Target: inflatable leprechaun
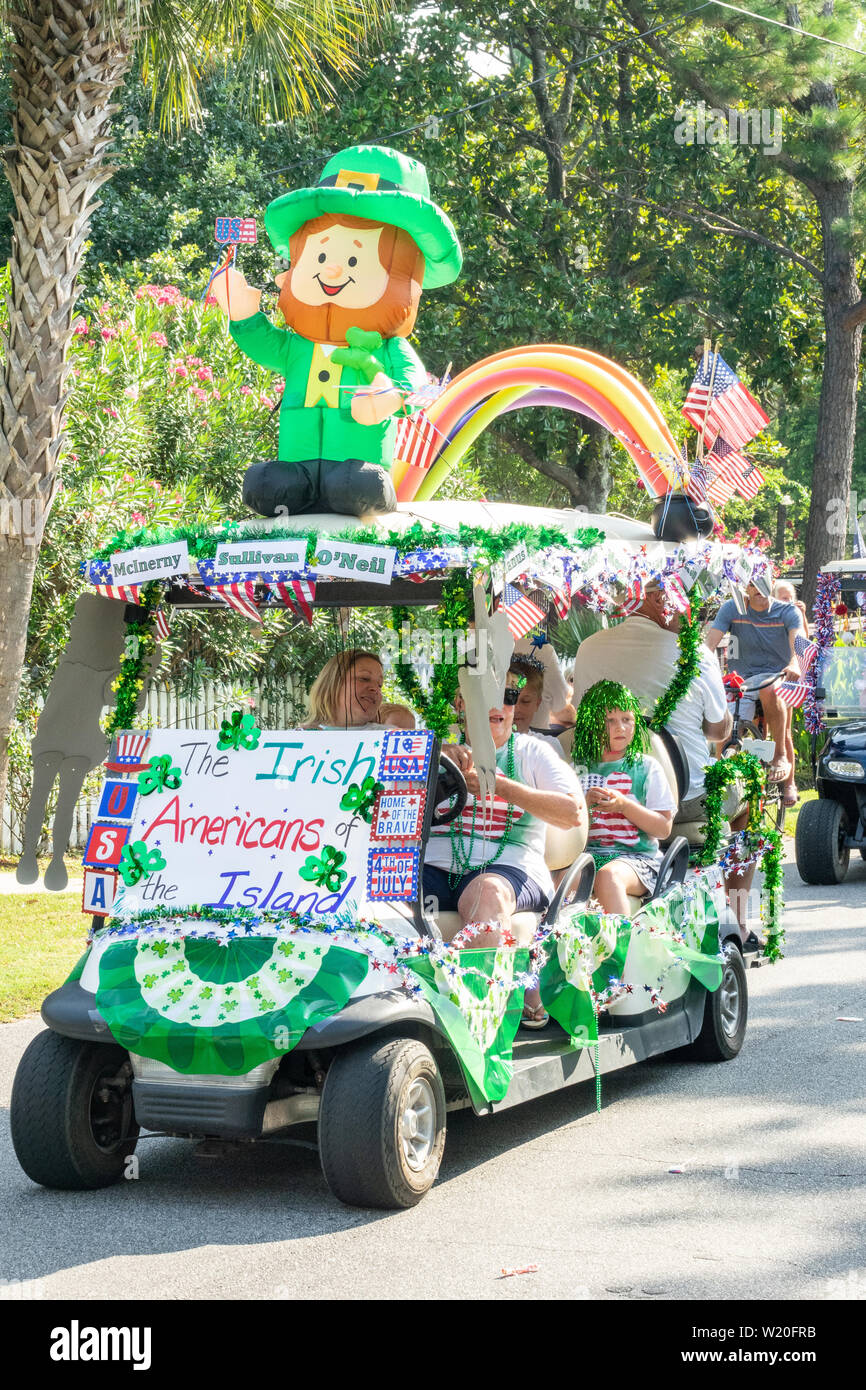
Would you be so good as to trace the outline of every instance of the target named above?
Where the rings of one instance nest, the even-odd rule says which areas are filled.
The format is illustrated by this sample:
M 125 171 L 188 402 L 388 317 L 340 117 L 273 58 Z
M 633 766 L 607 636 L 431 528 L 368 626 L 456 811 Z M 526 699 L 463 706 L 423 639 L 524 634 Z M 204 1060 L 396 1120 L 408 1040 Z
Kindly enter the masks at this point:
M 288 515 L 318 510 L 356 514 L 391 510 L 397 502 L 390 474 L 399 415 L 412 413 L 405 396 L 427 383 L 424 367 L 407 340 L 414 327 L 421 291 L 450 283 L 460 274 L 462 255 L 453 224 L 431 199 L 424 165 L 390 148 L 361 144 L 342 151 L 328 162 L 317 185 L 288 193 L 269 204 L 264 222 L 275 251 L 289 260 L 289 269 L 274 278 L 280 289 L 279 306 L 288 328 L 276 327 L 259 310 L 260 294 L 233 268 L 217 276 L 212 291 L 229 318 L 232 338 L 252 360 L 285 376 L 285 387 L 280 410 L 279 457 L 250 466 L 244 480 L 244 502 L 260 515 Z

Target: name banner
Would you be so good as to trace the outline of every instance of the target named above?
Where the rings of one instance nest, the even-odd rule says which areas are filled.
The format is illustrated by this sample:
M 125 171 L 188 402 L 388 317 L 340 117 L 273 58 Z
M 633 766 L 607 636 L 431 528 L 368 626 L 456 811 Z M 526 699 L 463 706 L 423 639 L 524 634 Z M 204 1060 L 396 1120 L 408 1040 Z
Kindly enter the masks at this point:
M 525 542 L 521 542 L 504 556 L 503 562 L 504 570 L 504 582 L 508 582 L 524 573 L 529 566 L 529 554 Z
M 391 755 L 392 737 L 384 731 L 305 731 L 263 732 L 257 747 L 218 750 L 216 732 L 153 730 L 148 750 L 150 767 L 137 796 L 131 828 L 101 825 L 88 862 L 103 868 L 118 868 L 124 879 L 113 911 L 135 911 L 157 906 L 241 908 L 329 915 L 363 903 L 371 883 L 378 897 L 413 898 L 417 892 L 417 854 L 384 853 L 382 844 L 370 846 L 375 803 L 389 812 L 378 830 L 399 819 L 396 838 L 416 838 L 424 804 L 423 789 L 395 786 L 404 767 L 391 779 L 381 765 L 385 746 Z M 423 782 L 430 761 L 420 746 L 411 762 Z M 398 816 L 401 797 L 406 796 L 406 816 Z
M 361 577 L 370 582 L 390 584 L 396 557 L 396 548 L 340 541 L 323 540 L 317 544 L 314 561 L 317 577 Z
M 156 579 L 188 574 L 191 569 L 187 541 L 144 547 L 111 555 L 112 580 L 116 582 L 133 579 Z
M 262 573 L 270 571 L 277 572 L 301 573 L 306 569 L 307 541 L 303 538 L 274 541 L 261 540 L 223 543 L 218 545 L 214 561 L 214 577 L 224 576 L 241 571 Z

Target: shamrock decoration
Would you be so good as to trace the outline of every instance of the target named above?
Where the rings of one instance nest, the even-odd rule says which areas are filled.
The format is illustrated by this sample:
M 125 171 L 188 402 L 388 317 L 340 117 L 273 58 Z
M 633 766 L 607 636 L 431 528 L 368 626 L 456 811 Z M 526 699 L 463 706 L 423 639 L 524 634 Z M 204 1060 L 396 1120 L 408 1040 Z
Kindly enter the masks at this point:
M 309 855 L 303 867 L 298 871 L 301 877 L 333 892 L 338 891 L 347 877 L 347 872 L 340 867 L 346 861 L 346 853 L 331 846 L 325 846 L 320 857 Z
M 353 812 L 363 818 L 368 824 L 372 822 L 373 810 L 376 795 L 384 789 L 383 785 L 371 776 L 367 776 L 360 785 L 352 783 L 344 794 L 340 802 L 340 809 Z
M 258 745 L 261 733 L 253 715 L 236 710 L 232 714 L 230 720 L 223 719 L 217 744 L 217 750 L 236 749 L 254 750 Z
M 149 873 L 164 868 L 167 862 L 158 848 L 149 849 L 145 841 L 137 841 L 123 847 L 119 868 L 119 872 L 127 886 L 132 886 Z M 154 945 L 155 950 L 163 943 L 158 943 Z
M 143 796 L 148 795 L 155 791 L 160 791 L 168 789 L 175 790 L 181 786 L 181 773 L 179 768 L 172 765 L 170 755 L 165 755 L 152 758 L 147 766 L 138 776 L 138 787 Z

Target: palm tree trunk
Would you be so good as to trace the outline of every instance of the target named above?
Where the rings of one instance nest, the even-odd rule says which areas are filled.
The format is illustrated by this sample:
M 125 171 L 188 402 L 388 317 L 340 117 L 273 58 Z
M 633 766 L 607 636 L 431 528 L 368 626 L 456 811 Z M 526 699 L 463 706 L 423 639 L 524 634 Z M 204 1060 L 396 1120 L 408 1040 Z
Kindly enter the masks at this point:
M 836 224 L 851 219 L 853 188 L 849 181 L 821 187 L 812 186 L 821 217 L 824 252 L 823 280 L 825 337 L 822 379 L 805 550 L 802 597 L 809 610 L 814 602 L 817 574 L 823 565 L 844 555 L 845 529 L 833 522 L 847 511 L 852 476 L 862 325 L 846 326 L 846 320 L 861 299 L 855 258 L 836 232 Z
M 13 143 L 2 152 L 15 202 L 8 329 L 0 390 L 0 499 L 6 518 L 37 514 L 37 534 L 28 536 L 7 523 L 0 541 L 0 806 L 5 792 L 8 738 L 14 719 L 25 650 L 27 623 L 39 539 L 59 482 L 68 371 L 67 357 L 84 242 L 98 189 L 113 173 L 104 156 L 111 139 L 112 96 L 128 71 L 131 50 L 120 12 L 109 31 L 102 5 L 88 0 L 19 0 L 8 20 L 13 32 L 11 67 Z

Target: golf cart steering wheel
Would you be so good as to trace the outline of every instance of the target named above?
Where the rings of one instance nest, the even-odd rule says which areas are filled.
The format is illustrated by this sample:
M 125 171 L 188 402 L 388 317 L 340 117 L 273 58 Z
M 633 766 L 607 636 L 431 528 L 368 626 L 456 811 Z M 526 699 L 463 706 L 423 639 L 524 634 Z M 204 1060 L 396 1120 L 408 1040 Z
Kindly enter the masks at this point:
M 440 754 L 437 780 L 434 795 L 434 803 L 436 807 L 442 801 L 456 797 L 456 804 L 441 812 L 434 810 L 431 822 L 432 826 L 448 825 L 462 813 L 468 798 L 468 788 L 462 770 L 447 756 Z

